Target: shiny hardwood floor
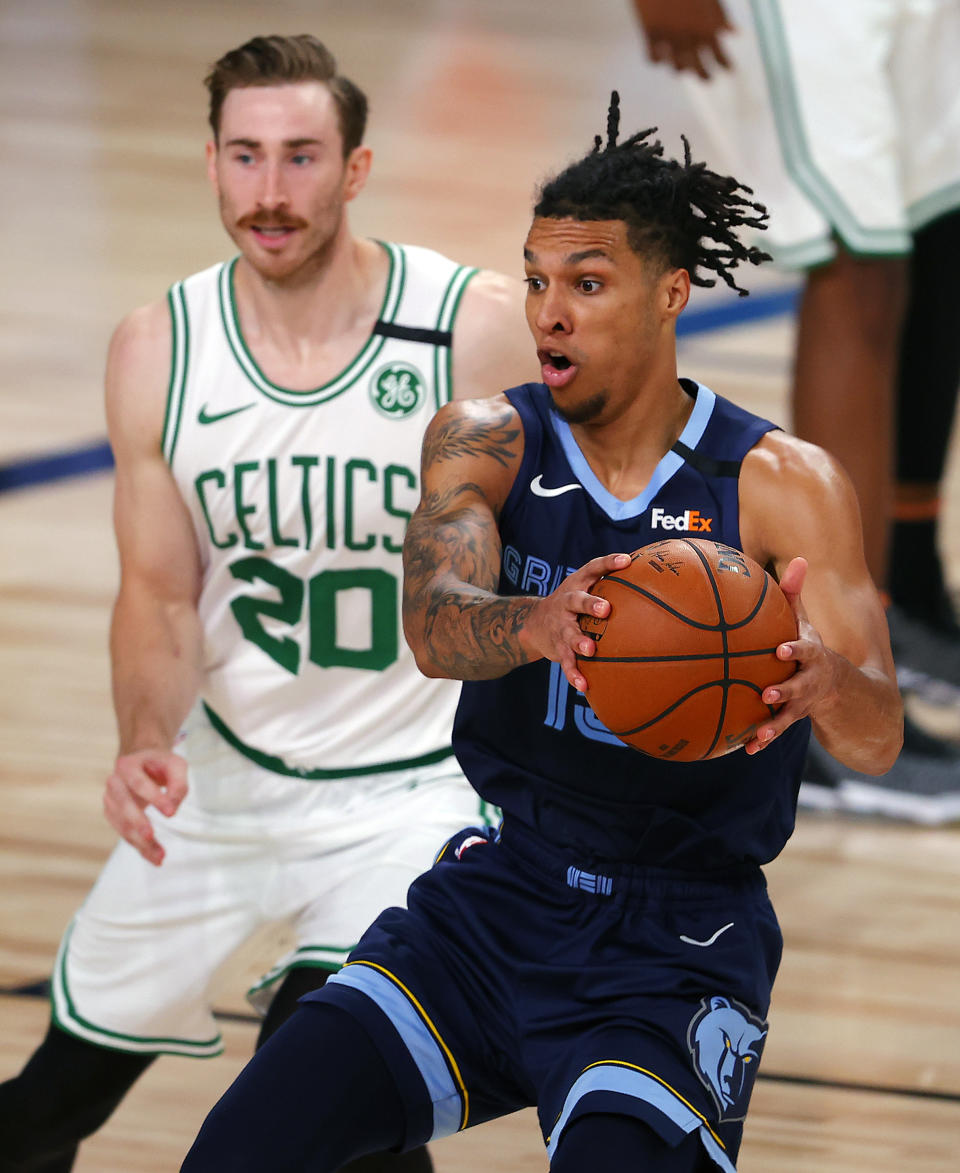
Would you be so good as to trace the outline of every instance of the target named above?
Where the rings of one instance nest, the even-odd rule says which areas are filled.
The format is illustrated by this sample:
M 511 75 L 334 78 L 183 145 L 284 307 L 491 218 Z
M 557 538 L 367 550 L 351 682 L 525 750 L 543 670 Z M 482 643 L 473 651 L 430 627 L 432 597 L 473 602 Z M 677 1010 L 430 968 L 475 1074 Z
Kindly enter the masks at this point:
M 586 14 L 577 0 L 554 0 L 549 6 L 505 0 L 353 0 L 352 4 L 279 0 L 267 8 L 241 0 L 6 0 L 0 8 L 0 136 L 5 280 L 0 287 L 0 462 L 80 447 L 102 439 L 101 376 L 107 338 L 120 315 L 229 251 L 203 176 L 204 70 L 222 51 L 258 31 L 310 31 L 324 37 L 371 97 L 375 172 L 353 215 L 358 231 L 431 245 L 464 260 L 517 273 L 533 185 L 581 151 L 602 126 L 610 87 L 621 89 L 628 126 L 660 123 L 671 147 L 685 115 L 669 74 L 645 69 L 626 0 L 598 0 Z M 960 832 L 808 815 L 768 877 L 787 940 L 769 1039 L 740 1162 L 742 1173 L 887 1173 L 908 1166 L 919 1173 L 956 1170 L 960 1148 Z M 113 753 L 105 636 L 117 569 L 110 527 L 110 476 L 103 474 L 53 482 L 0 497 L 0 990 L 29 986 L 48 975 L 61 930 L 98 871 L 113 839 L 100 814 L 100 785 Z M 110 1123 L 83 1150 L 77 1173 L 155 1173 L 175 1169 L 207 1109 L 243 1063 L 255 1036 L 242 997 L 245 981 L 272 959 L 285 931 L 280 925 L 234 958 L 218 985 L 228 1052 L 218 1060 L 163 1059 L 150 1070 Z M 792 322 L 787 315 L 692 337 L 682 345 L 684 369 L 750 408 L 784 421 Z M 531 1112 L 438 1144 L 437 1169 L 543 1170 L 546 1162 Z M 0 995 L 0 1079 L 15 1071 L 45 1027 L 41 998 Z M 952 581 L 960 582 L 960 468 L 954 451 L 948 489 Z M 760 291 L 786 288 L 783 276 L 758 274 Z M 720 304 L 712 294 L 698 294 L 691 309 Z

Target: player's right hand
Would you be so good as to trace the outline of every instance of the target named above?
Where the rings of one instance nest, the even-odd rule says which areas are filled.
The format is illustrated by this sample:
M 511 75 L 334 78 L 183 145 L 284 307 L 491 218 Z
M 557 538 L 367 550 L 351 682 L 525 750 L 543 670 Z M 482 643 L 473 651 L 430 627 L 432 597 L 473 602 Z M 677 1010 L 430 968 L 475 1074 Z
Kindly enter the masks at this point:
M 571 686 L 581 692 L 586 691 L 587 683 L 577 665 L 577 655 L 590 656 L 595 650 L 595 641 L 584 634 L 579 624 L 579 615 L 604 616 L 610 613 L 608 601 L 589 592 L 604 575 L 630 565 L 631 555 L 620 553 L 594 558 L 564 579 L 552 593 L 538 601 L 524 623 L 523 641 L 541 656 L 559 664 Z
M 181 756 L 168 751 L 142 750 L 118 756 L 113 771 L 106 781 L 103 803 L 104 813 L 111 826 L 149 862 L 159 867 L 166 853 L 155 837 L 153 828 L 144 810 L 151 805 L 167 817 L 175 813 L 187 792 L 187 763 Z

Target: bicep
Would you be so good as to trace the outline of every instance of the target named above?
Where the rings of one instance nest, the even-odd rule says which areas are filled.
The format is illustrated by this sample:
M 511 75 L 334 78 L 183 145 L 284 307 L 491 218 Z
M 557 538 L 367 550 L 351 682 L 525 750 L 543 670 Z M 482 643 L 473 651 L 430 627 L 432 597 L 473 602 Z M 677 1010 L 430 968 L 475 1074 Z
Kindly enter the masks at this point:
M 199 551 L 191 519 L 168 466 L 159 453 L 153 457 L 140 456 L 118 460 L 114 494 L 114 525 L 120 562 L 122 586 L 127 589 L 137 586 L 164 601 L 194 603 L 199 595 L 201 577 Z
M 166 405 L 166 387 L 170 348 L 169 322 L 163 307 L 151 306 L 130 316 L 118 328 L 111 343 L 106 372 L 106 400 L 108 429 L 115 462 L 114 525 L 121 567 L 121 590 L 138 586 L 166 601 L 195 601 L 200 589 L 200 559 L 190 516 L 161 450 L 161 436 Z
M 404 546 L 405 597 L 411 602 L 432 583 L 455 582 L 494 592 L 498 585 L 501 547 L 495 518 L 488 502 L 474 484 L 436 485 L 426 493 L 409 524 Z
M 781 460 L 745 462 L 741 486 L 742 533 L 745 541 L 756 541 L 761 561 L 770 564 L 779 578 L 793 557 L 803 556 L 809 567 L 802 591 L 803 608 L 825 644 L 859 667 L 870 667 L 892 675 L 893 665 L 883 605 L 864 558 L 859 506 L 850 479 L 834 459 L 821 450 L 783 435 L 769 443 Z
M 433 418 L 425 434 L 421 471 L 421 500 L 409 524 L 404 545 L 405 596 L 410 604 L 424 591 L 443 581 L 460 583 L 494 592 L 499 579 L 500 541 L 497 520 L 523 453 L 523 433 L 518 414 L 505 398 L 450 404 Z

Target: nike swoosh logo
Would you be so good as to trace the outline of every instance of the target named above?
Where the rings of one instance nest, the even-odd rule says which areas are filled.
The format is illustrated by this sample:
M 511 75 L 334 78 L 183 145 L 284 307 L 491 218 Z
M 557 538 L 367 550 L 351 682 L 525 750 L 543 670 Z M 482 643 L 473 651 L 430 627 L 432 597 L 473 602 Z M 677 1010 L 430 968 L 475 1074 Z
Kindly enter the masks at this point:
M 572 483 L 552 488 L 542 486 L 541 479 L 541 475 L 538 474 L 530 483 L 530 489 L 535 495 L 546 498 L 550 498 L 558 496 L 570 491 L 582 488 L 579 483 Z
M 202 406 L 197 418 L 199 424 L 206 425 L 214 423 L 247 410 L 257 405 L 254 402 L 240 407 L 221 412 L 208 415 L 206 405 Z
M 720 936 L 733 926 L 735 922 L 731 922 L 716 931 L 712 936 L 705 940 L 699 941 L 685 935 L 680 935 L 680 940 L 686 943 L 700 947 L 708 947 L 714 943 Z

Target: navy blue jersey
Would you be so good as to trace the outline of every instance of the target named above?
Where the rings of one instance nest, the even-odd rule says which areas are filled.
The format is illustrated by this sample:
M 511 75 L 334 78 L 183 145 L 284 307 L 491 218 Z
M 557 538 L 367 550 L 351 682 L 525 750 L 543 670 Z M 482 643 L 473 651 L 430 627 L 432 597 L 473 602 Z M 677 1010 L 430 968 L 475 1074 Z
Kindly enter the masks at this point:
M 707 762 L 670 763 L 630 749 L 608 731 L 554 663 L 542 659 L 491 681 L 464 683 L 454 727 L 454 748 L 468 778 L 484 799 L 501 807 L 507 824 L 515 818 L 552 843 L 576 851 L 580 857 L 702 871 L 772 860 L 793 831 L 797 792 L 809 734 L 809 720 L 794 724 L 759 755 L 749 756 L 741 749 Z M 775 425 L 742 409 L 690 380 L 680 381 L 696 403 L 679 440 L 661 460 L 644 492 L 629 502 L 614 497 L 597 479 L 543 385 L 530 383 L 506 392 L 523 421 L 525 453 L 501 516 L 502 563 L 499 590 L 503 595 L 547 595 L 572 571 L 596 556 L 633 550 L 660 539 L 681 536 L 704 537 L 740 548 L 738 481 L 742 457 Z

